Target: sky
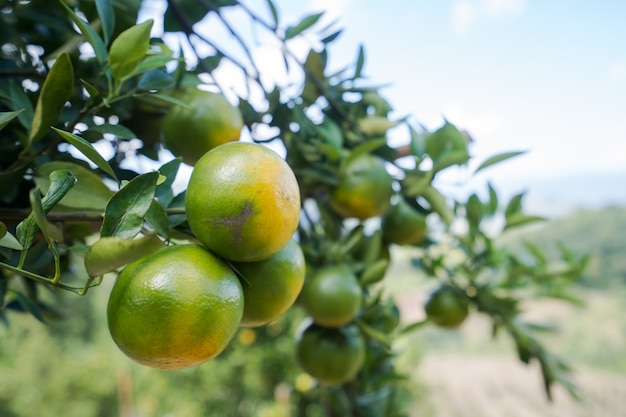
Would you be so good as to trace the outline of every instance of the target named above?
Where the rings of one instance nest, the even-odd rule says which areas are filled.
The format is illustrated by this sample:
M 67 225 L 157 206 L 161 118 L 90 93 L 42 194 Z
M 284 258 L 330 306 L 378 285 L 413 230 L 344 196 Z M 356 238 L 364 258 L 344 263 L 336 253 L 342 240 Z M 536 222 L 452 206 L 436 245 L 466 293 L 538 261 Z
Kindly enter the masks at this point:
M 303 1 L 275 0 L 282 24 L 295 24 L 308 14 L 325 11 L 320 27 L 337 19 L 336 27 L 345 31 L 329 48 L 329 67 L 341 68 L 354 62 L 360 45 L 364 46 L 366 58 L 364 72 L 372 85 L 386 85 L 381 94 L 394 106 L 393 118 L 409 116 L 413 123 L 434 130 L 446 119 L 471 133 L 475 141 L 472 148 L 475 164 L 494 154 L 514 150 L 526 150 L 526 154 L 488 170 L 468 181 L 468 171 L 442 178 L 453 186 L 463 183 L 469 188 L 483 187 L 489 181 L 509 194 L 569 178 L 580 178 L 590 192 L 598 178 L 613 184 L 603 184 L 604 193 L 596 191 L 594 197 L 600 204 L 617 195 L 620 202 L 626 202 L 626 27 L 626 0 L 447 0 L 398 0 L 391 2 L 368 0 L 314 0 Z M 253 52 L 262 71 L 281 79 L 282 60 L 270 42 L 262 38 Z M 310 39 L 291 41 L 290 47 L 303 56 L 311 45 Z M 267 14 L 266 3 L 250 0 L 245 3 Z M 404 138 L 402 132 L 391 131 L 392 140 Z M 229 35 L 225 33 L 222 38 L 228 44 Z
M 345 31 L 329 52 L 331 61 L 356 57 L 357 45 L 364 44 L 366 54 L 365 72 L 375 84 L 391 84 L 382 93 L 395 106 L 394 117 L 413 115 L 411 119 L 431 129 L 437 128 L 445 118 L 471 133 L 475 140 L 472 152 L 478 161 L 496 153 L 512 150 L 528 150 L 526 154 L 485 172 L 476 180 L 484 182 L 488 180 L 506 187 L 524 187 L 552 179 L 593 175 L 612 178 L 614 173 L 626 173 L 626 2 L 621 0 L 602 0 L 594 2 L 578 0 L 400 0 L 393 2 L 365 0 L 311 0 L 305 3 L 275 0 L 284 20 L 294 20 L 312 11 L 326 11 L 330 21 L 335 16 Z M 615 192 L 626 196 L 626 184 L 615 183 Z

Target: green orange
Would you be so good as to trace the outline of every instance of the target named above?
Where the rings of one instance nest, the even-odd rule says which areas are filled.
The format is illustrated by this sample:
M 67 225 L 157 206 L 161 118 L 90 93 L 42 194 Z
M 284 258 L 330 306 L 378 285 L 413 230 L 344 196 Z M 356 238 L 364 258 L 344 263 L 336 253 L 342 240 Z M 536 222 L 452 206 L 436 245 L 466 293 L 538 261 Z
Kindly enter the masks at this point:
M 354 217 L 362 220 L 383 214 L 390 207 L 390 199 L 393 193 L 393 179 L 386 169 L 384 161 L 380 158 L 370 154 L 360 154 L 349 159 L 339 173 L 339 184 L 329 193 L 329 202 L 332 209 L 339 215 L 347 218 Z
M 467 298 L 461 290 L 448 285 L 442 285 L 430 293 L 424 305 L 425 311 L 429 320 L 440 327 L 451 328 L 457 327 L 464 322 L 469 313 L 469 303 Z
M 165 115 L 162 121 L 163 143 L 174 155 L 182 157 L 185 163 L 194 165 L 201 156 L 218 145 L 239 140 L 243 124 L 243 119 L 239 110 L 235 107 L 223 96 L 219 94 L 194 88 L 178 91 L 173 96 L 187 106 L 172 105 Z
M 244 296 L 244 309 L 241 326 L 246 327 L 255 327 L 265 325 L 278 319 L 292 306 L 300 293 L 304 282 L 305 274 L 305 260 L 301 249 L 296 241 L 292 240 L 276 254 L 263 261 L 243 263 L 234 263 L 234 267 L 241 275 L 241 280 Z
M 262 145 L 243 142 L 234 142 L 218 146 L 204 155 L 197 163 L 192 172 L 186 193 L 185 202 L 188 223 L 195 236 L 209 249 L 229 260 L 239 262 L 253 262 L 266 259 L 280 251 L 291 239 L 298 225 L 300 209 L 300 195 L 297 181 L 291 168 L 277 153 Z
M 354 272 L 346 265 L 334 265 L 320 268 L 312 272 L 305 282 L 299 302 L 306 312 L 317 324 L 328 327 L 338 327 L 349 323 L 359 314 L 362 303 L 362 289 Z
M 414 208 L 401 196 L 395 205 L 392 205 L 388 211 L 382 216 L 381 223 L 382 235 L 385 242 L 401 245 L 412 245 L 422 243 L 426 238 L 427 234 L 426 221 L 426 217 Z
M 141 364 L 162 369 L 178 369 L 197 365 L 216 356 L 224 350 L 237 331 L 243 313 L 244 303 L 242 288 L 236 275 L 224 262 L 200 246 L 190 245 L 179 245 L 164 248 L 127 266 L 120 274 L 113 287 L 107 306 L 108 327 L 114 341 L 124 353 Z
M 301 369 L 316 379 L 322 384 L 331 386 L 343 384 L 353 379 L 362 368 L 366 353 L 364 340 L 358 328 L 353 325 L 336 328 L 327 328 L 314 324 L 304 323 L 305 329 L 298 336 L 296 342 L 296 362 Z

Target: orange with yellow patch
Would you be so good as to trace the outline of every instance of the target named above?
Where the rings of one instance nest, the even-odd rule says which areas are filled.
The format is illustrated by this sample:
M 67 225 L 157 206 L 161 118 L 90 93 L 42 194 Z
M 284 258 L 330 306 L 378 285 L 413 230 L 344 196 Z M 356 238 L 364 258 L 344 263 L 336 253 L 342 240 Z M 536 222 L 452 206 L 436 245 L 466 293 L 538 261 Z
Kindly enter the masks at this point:
M 204 155 L 195 165 L 187 190 L 185 204 L 189 226 L 200 242 L 212 251 L 231 261 L 248 262 L 264 260 L 277 253 L 287 244 L 297 228 L 300 209 L 300 195 L 297 181 L 289 165 L 278 155 L 267 147 L 254 143 L 234 142 L 218 146 Z

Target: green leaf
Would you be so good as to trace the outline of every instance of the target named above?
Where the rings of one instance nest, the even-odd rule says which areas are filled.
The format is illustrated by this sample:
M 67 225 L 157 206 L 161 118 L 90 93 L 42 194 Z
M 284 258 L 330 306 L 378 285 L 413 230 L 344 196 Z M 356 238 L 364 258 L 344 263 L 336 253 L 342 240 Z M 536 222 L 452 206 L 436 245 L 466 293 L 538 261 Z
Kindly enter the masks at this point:
M 145 73 L 151 70 L 163 68 L 166 64 L 176 59 L 170 55 L 158 54 L 160 55 L 153 55 L 147 56 L 139 62 L 139 63 L 133 71 L 133 72 L 128 75 L 129 78 L 141 74 Z
M 70 208 L 103 211 L 114 193 L 105 185 L 100 177 L 91 170 L 75 163 L 59 161 L 55 161 L 44 164 L 38 168 L 34 177 L 35 184 L 44 192 L 48 190 L 50 183 L 48 177 L 52 171 L 59 170 L 66 170 L 72 172 L 77 180 L 75 186 L 59 201 L 59 205 Z
M 107 206 L 101 230 L 101 237 L 105 237 L 109 236 L 130 239 L 136 236 L 142 229 L 146 213 L 149 210 L 155 194 L 156 187 L 156 183 L 159 177 L 159 172 L 150 172 L 138 176 L 132 180 L 112 197 Z
M 321 17 L 325 13 L 321 12 L 319 13 L 313 14 L 306 17 L 301 21 L 297 25 L 288 27 L 285 32 L 285 41 L 293 38 L 309 28 L 315 24 Z
M 388 130 L 396 126 L 402 122 L 402 120 L 393 121 L 389 120 L 384 116 L 368 116 L 358 120 L 357 123 L 357 127 L 360 131 L 366 135 L 371 136 L 382 136 L 386 134 Z
M 42 204 L 42 201 L 39 189 L 35 188 L 29 192 L 29 198 L 35 222 L 43 234 L 47 242 L 60 242 L 63 240 L 62 233 L 59 228 L 47 221 Z
M 487 205 L 487 213 L 490 215 L 494 215 L 497 209 L 498 205 L 498 197 L 496 192 L 491 183 L 488 183 L 489 199 L 489 201 Z
M 115 79 L 120 80 L 132 74 L 149 49 L 150 33 L 154 21 L 150 19 L 142 23 L 131 27 L 120 34 L 112 43 L 109 54 L 109 65 L 112 74 Z
M 4 222 L 0 221 L 0 239 L 6 235 L 8 231 L 7 228 L 6 224 Z
M 356 79 L 361 78 L 363 68 L 365 59 L 364 49 L 363 45 L 360 45 L 359 48 L 357 60 L 355 69 L 355 73 L 352 79 Z
M 17 111 L 21 111 L 17 118 L 20 122 L 27 130 L 30 129 L 34 115 L 34 110 L 33 105 L 29 97 L 22 88 L 15 81 L 11 80 L 9 84 L 9 92 L 12 109 Z
M 83 86 L 87 92 L 90 98 L 93 99 L 101 95 L 98 89 L 89 83 L 82 79 L 81 78 L 81 82 Z
M 384 346 L 389 349 L 391 348 L 391 341 L 390 337 L 374 328 L 370 326 L 361 320 L 357 320 L 356 323 L 362 332 L 368 337 L 379 342 Z
M 60 129 L 52 128 L 69 143 L 74 146 L 92 162 L 118 182 L 120 182 L 109 164 L 88 141 L 76 135 Z
M 76 179 L 71 172 L 63 170 L 58 170 L 52 172 L 49 176 L 50 186 L 41 202 L 41 209 L 44 216 L 63 198 L 76 182 Z M 32 211 L 24 220 L 17 225 L 16 234 L 21 244 L 25 250 L 22 253 L 18 267 L 21 268 L 25 259 L 27 249 L 31 247 L 35 239 L 37 232 L 37 219 Z M 37 193 L 39 192 L 36 188 Z
M 126 127 L 122 125 L 118 124 L 114 125 L 107 123 L 103 123 L 105 124 L 90 127 L 87 132 L 96 132 L 101 135 L 105 133 L 112 134 L 120 138 L 129 140 L 137 137 L 135 133 Z
M 385 259 L 380 259 L 372 265 L 366 268 L 360 277 L 360 280 L 363 285 L 369 285 L 378 282 L 383 279 L 388 268 L 389 264 L 389 260 Z
M 325 63 L 326 65 L 323 55 L 311 49 L 308 54 L 304 64 L 305 76 L 305 81 L 302 93 L 301 95 L 305 106 L 307 106 L 315 102 L 322 92 L 317 84 L 324 84 L 326 81 L 324 73 Z
M 402 194 L 408 197 L 416 197 L 422 194 L 431 183 L 433 178 L 434 172 L 432 171 L 424 171 L 417 169 L 413 169 L 415 170 L 406 171 L 405 178 L 401 181 L 402 189 Z
M 158 101 L 164 102 L 165 103 L 184 107 L 185 108 L 189 108 L 189 106 L 185 103 L 171 96 L 163 94 L 153 93 L 148 94 L 142 95 Z
M 66 102 L 71 98 L 73 91 L 74 76 L 72 64 L 70 58 L 66 53 L 61 53 L 56 60 L 49 72 L 44 82 L 40 92 L 34 114 L 28 141 L 31 143 L 40 139 L 47 133 L 52 125 L 56 123 Z
M 379 139 L 375 139 L 366 141 L 362 143 L 357 146 L 351 151 L 350 156 L 346 159 L 344 164 L 346 165 L 352 160 L 364 154 L 371 153 L 376 150 L 384 146 L 387 142 L 386 138 L 381 138 Z
M 279 20 L 278 13 L 277 9 L 272 0 L 267 0 L 268 6 L 270 10 L 273 20 L 273 28 L 277 28 L 278 26 Z
M 522 200 L 524 196 L 525 192 L 522 192 L 512 197 L 507 206 L 505 210 L 505 215 L 507 218 L 512 215 L 521 212 L 522 208 Z
M 107 51 L 104 42 L 90 24 L 81 18 L 75 13 L 71 9 L 64 0 L 60 0 L 61 5 L 66 9 L 71 18 L 87 41 L 92 45 L 94 52 L 99 63 L 104 64 L 107 60 Z
M 415 322 L 407 325 L 400 330 L 398 333 L 402 335 L 410 333 L 416 330 L 421 328 L 430 323 L 430 321 L 426 319 L 421 321 Z
M 23 246 L 20 243 L 11 233 L 6 232 L 0 239 L 0 247 L 5 247 L 10 249 L 19 250 L 23 250 Z
M 469 158 L 468 147 L 468 140 L 465 134 L 454 125 L 446 121 L 443 126 L 425 137 L 425 145 L 426 151 L 433 161 L 434 165 L 440 167 L 437 169 L 442 169 L 448 166 L 459 163 L 460 160 L 466 162 Z
M 478 166 L 474 172 L 474 174 L 478 173 L 478 172 L 491 166 L 501 162 L 526 153 L 526 151 L 511 151 L 513 152 L 508 152 L 495 155 L 490 157 Z
M 23 112 L 23 108 L 22 110 L 7 112 L 0 112 L 0 130 L 1 130 L 12 120 L 16 117 L 17 117 Z
M 464 165 L 469 161 L 470 157 L 466 150 L 456 150 L 454 151 L 447 151 L 439 155 L 439 156 L 435 162 L 433 169 L 433 171 L 437 172 L 454 165 Z
M 15 291 L 11 291 L 15 295 L 18 302 L 21 307 L 42 323 L 46 324 L 46 323 L 41 313 L 41 310 L 38 304 L 32 300 L 22 293 Z
M 521 213 L 516 213 L 506 217 L 506 224 L 503 230 L 507 230 L 516 227 L 532 223 L 546 220 L 546 218 L 539 216 L 530 215 L 526 215 Z
M 111 0 L 96 0 L 96 6 L 98 13 L 102 26 L 105 44 L 109 44 L 115 25 L 115 16 L 112 5 Z
M 149 255 L 166 246 L 157 236 L 152 234 L 141 238 L 135 239 L 125 239 L 117 237 L 102 237 L 91 246 L 86 253 L 84 262 L 86 270 L 89 276 L 94 277 L 101 276 L 107 273 L 112 272 L 125 265 Z
M 481 202 L 476 194 L 472 194 L 465 205 L 466 211 L 466 217 L 470 225 L 477 227 L 482 219 L 483 215 L 483 206 Z
M 339 30 L 321 39 L 321 42 L 325 44 L 331 43 L 332 42 L 340 36 L 343 31 L 344 30 Z
M 182 158 L 178 157 L 162 165 L 159 169 L 159 173 L 167 179 L 159 184 L 156 189 L 155 197 L 164 207 L 168 207 L 174 197 L 172 186 L 175 180 L 180 166 L 182 162 Z
M 418 157 L 422 157 L 426 151 L 425 139 L 425 135 L 418 133 L 413 127 L 409 125 L 410 137 L 411 140 L 409 145 L 411 153 L 411 155 Z
M 454 219 L 455 215 L 452 209 L 446 204 L 446 200 L 444 196 L 435 188 L 430 185 L 423 190 L 422 195 L 431 206 L 431 210 L 439 215 L 441 219 L 445 224 L 449 226 Z
M 145 220 L 151 225 L 156 233 L 168 240 L 170 236 L 170 229 L 168 216 L 166 211 L 164 207 L 157 200 L 153 200 L 149 209 L 145 216 Z

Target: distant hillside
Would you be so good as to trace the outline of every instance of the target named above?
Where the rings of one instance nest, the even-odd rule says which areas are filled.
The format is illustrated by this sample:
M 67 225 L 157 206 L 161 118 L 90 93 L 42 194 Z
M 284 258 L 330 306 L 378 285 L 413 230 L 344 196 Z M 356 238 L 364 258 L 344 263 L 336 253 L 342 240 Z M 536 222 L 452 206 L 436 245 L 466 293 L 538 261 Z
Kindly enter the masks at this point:
M 594 174 L 588 173 L 579 175 L 548 179 L 520 179 L 511 183 L 506 187 L 518 190 L 523 189 L 528 190 L 524 203 L 525 209 L 530 212 L 552 217 L 562 216 L 579 209 L 598 209 L 609 206 L 626 206 L 626 172 Z
M 585 277 L 585 283 L 594 286 L 604 286 L 614 283 L 626 283 L 626 206 L 620 207 L 611 207 L 595 210 L 580 210 L 558 220 L 552 220 L 539 227 L 533 227 L 519 232 L 507 238 L 507 242 L 512 244 L 525 240 L 532 241 L 556 256 L 558 243 L 562 243 L 573 251 L 580 253 L 592 253 L 593 259 Z

